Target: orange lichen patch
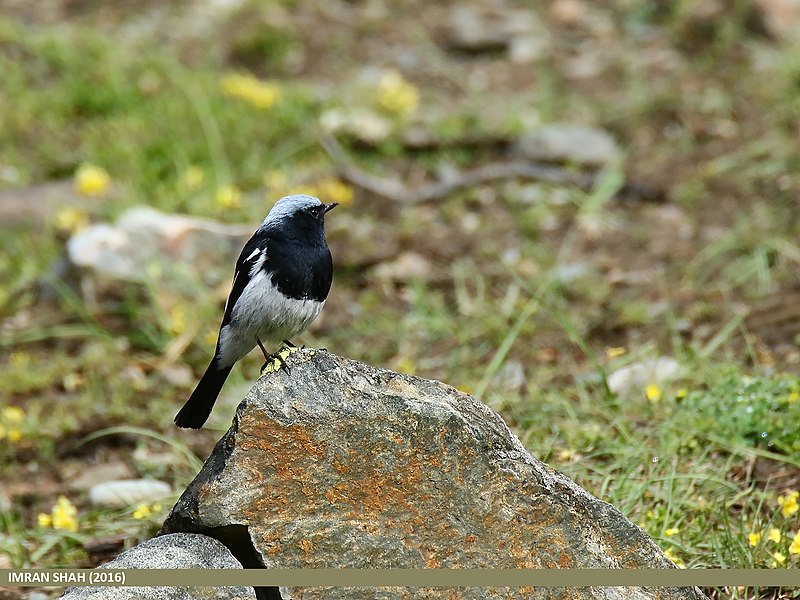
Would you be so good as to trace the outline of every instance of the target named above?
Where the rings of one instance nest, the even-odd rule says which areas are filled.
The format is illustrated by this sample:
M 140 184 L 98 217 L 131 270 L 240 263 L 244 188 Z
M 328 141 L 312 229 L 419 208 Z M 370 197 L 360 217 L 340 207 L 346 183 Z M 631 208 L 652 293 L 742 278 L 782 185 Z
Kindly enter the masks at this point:
M 331 467 L 339 473 L 342 474 L 348 474 L 351 470 L 347 463 L 343 461 L 338 457 L 335 457 L 331 462 Z
M 293 523 L 307 514 L 323 521 L 347 522 L 355 535 L 399 537 L 420 552 L 426 567 L 437 568 L 457 563 L 462 555 L 473 556 L 483 539 L 496 539 L 498 530 L 509 532 L 495 547 L 508 563 L 519 568 L 563 568 L 574 566 L 568 553 L 557 550 L 575 545 L 552 534 L 562 520 L 571 518 L 566 506 L 548 502 L 549 509 L 542 509 L 542 501 L 518 503 L 513 498 L 535 499 L 543 494 L 539 485 L 518 474 L 495 472 L 493 486 L 470 489 L 470 495 L 480 499 L 482 515 L 460 516 L 464 500 L 456 495 L 442 496 L 442 489 L 462 489 L 486 478 L 478 472 L 485 467 L 463 457 L 476 456 L 480 450 L 467 444 L 454 447 L 440 427 L 432 428 L 416 414 L 413 422 L 403 415 L 397 420 L 387 420 L 382 431 L 369 432 L 370 448 L 358 448 L 358 424 L 329 422 L 323 432 L 318 425 L 284 425 L 267 418 L 243 417 L 237 438 L 237 451 L 253 458 L 239 461 L 248 466 L 256 464 L 244 479 L 258 496 L 249 503 L 245 517 L 253 523 L 263 523 L 266 514 L 270 523 Z M 290 539 L 306 553 L 306 562 L 313 563 L 315 545 L 309 539 L 293 537 L 292 529 L 281 525 L 268 541 L 273 544 Z M 348 439 L 347 450 L 334 450 L 327 440 Z M 465 427 L 461 420 L 448 420 L 445 429 Z M 471 464 L 473 471 L 464 471 L 464 464 Z
M 307 557 L 309 556 L 313 548 L 312 542 L 306 539 L 304 539 L 298 542 L 298 546 L 303 550 Z
M 315 436 L 300 425 L 282 425 L 270 419 L 255 419 L 248 414 L 241 420 L 239 432 L 241 437 L 238 443 L 239 448 L 244 451 L 268 452 L 277 450 L 281 452 L 292 451 L 297 451 L 298 455 L 309 455 L 316 458 L 322 458 L 326 453 L 326 448 L 321 447 L 316 440 L 319 436 Z
M 400 446 L 404 446 L 406 443 L 404 439 L 400 436 L 396 434 L 389 434 L 388 439 Z
M 425 568 L 432 569 L 437 568 L 441 568 L 442 566 L 442 562 L 437 559 L 430 559 L 425 561 Z

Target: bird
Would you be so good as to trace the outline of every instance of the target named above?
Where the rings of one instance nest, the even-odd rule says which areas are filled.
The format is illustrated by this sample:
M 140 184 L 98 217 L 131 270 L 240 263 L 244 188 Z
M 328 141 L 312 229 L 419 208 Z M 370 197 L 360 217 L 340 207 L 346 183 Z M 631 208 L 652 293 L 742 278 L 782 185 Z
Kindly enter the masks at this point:
M 268 354 L 263 340 L 283 341 L 287 346 L 293 346 L 289 340 L 306 329 L 320 314 L 331 288 L 333 276 L 333 261 L 325 236 L 325 215 L 339 204 L 334 202 L 326 204 L 314 196 L 297 194 L 284 197 L 276 202 L 254 234 L 245 244 L 236 263 L 231 290 L 225 305 L 214 356 L 189 398 L 175 417 L 174 422 L 180 428 L 200 429 L 205 423 L 234 364 L 258 345 L 268 362 L 273 359 L 283 360 L 278 353 Z

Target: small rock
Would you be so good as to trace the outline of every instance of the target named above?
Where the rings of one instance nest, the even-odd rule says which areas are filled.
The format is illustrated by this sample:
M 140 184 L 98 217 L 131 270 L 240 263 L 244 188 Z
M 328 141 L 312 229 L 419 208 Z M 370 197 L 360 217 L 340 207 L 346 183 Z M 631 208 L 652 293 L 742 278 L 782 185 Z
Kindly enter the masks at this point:
M 168 289 L 185 283 L 187 267 L 199 274 L 196 278 L 211 287 L 229 280 L 231 265 L 247 237 L 252 234 L 254 227 L 234 226 L 183 215 L 165 214 L 149 207 L 133 207 L 121 215 L 115 224 L 98 223 L 76 233 L 67 241 L 67 257 L 71 273 L 77 273 L 82 290 L 103 288 L 107 283 L 152 281 Z
M 431 271 L 431 267 L 430 263 L 426 258 L 419 254 L 414 252 L 403 252 L 396 260 L 379 265 L 372 271 L 375 277 L 379 279 L 405 283 L 414 280 L 425 279 L 429 278 Z
M 643 390 L 649 384 L 662 384 L 667 383 L 676 377 L 680 369 L 678 362 L 668 357 L 659 357 L 638 362 L 619 369 L 613 372 L 608 376 L 607 381 L 610 390 L 616 394 L 622 394 L 630 391 Z
M 521 135 L 517 143 L 518 151 L 528 159 L 534 161 L 571 162 L 590 165 L 602 165 L 610 163 L 617 159 L 619 155 L 619 150 L 613 138 L 606 132 L 600 129 L 577 125 L 556 123 L 540 126 Z
M 194 373 L 189 366 L 181 364 L 170 364 L 159 367 L 159 373 L 168 384 L 177 387 L 188 387 L 194 384 L 196 380 Z
M 392 124 L 388 119 L 369 109 L 364 108 L 338 109 L 329 110 L 322 114 L 320 121 L 324 131 L 331 133 L 347 133 L 357 139 L 369 144 L 374 144 L 385 140 L 390 134 L 392 130 Z
M 797 0 L 755 0 L 755 4 L 761 12 L 768 30 L 774 36 L 787 41 L 796 40 L 800 35 L 800 2 Z
M 215 539 L 203 535 L 183 533 L 156 537 L 124 552 L 115 559 L 98 568 L 125 569 L 184 569 L 195 568 L 218 569 L 241 569 L 242 565 L 235 559 L 228 548 Z M 255 593 L 252 587 L 164 587 L 160 586 L 146 587 L 137 587 L 71 587 L 66 589 L 61 598 L 69 600 L 80 600 L 86 598 L 94 598 L 106 600 L 195 600 L 199 598 L 221 600 L 255 600 Z
M 498 389 L 511 392 L 520 393 L 524 391 L 527 381 L 522 364 L 518 361 L 508 360 L 503 365 L 498 371 L 492 379 L 493 386 Z
M 595 269 L 590 263 L 584 262 L 575 262 L 571 263 L 560 264 L 554 267 L 551 272 L 552 278 L 561 285 L 566 285 L 595 276 L 597 273 Z
M 586 4 L 581 0 L 555 0 L 550 6 L 549 12 L 551 16 L 561 23 L 567 25 L 580 25 L 586 20 L 588 12 Z
M 149 503 L 164 499 L 173 493 L 170 485 L 161 481 L 150 479 L 135 479 L 130 480 L 107 481 L 93 486 L 89 491 L 89 500 L 94 506 L 112 507 L 116 508 L 133 506 L 140 503 Z
M 450 11 L 446 43 L 451 49 L 472 53 L 483 53 L 497 51 L 504 51 L 514 46 L 516 38 L 533 39 L 534 15 L 530 10 L 515 10 L 502 6 L 480 6 L 460 4 Z M 536 44 L 534 40 L 537 50 L 542 44 Z

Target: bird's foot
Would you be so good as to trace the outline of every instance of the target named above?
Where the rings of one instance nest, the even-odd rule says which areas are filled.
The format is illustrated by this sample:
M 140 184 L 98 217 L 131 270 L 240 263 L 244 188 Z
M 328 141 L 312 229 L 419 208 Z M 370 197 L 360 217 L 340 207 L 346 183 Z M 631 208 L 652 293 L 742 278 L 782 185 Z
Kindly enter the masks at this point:
M 300 350 L 300 349 L 295 346 L 284 346 L 276 352 L 266 357 L 267 359 L 261 369 L 261 374 L 268 372 L 274 372 L 280 369 L 284 370 L 288 375 L 292 372 L 286 361 L 290 355 Z

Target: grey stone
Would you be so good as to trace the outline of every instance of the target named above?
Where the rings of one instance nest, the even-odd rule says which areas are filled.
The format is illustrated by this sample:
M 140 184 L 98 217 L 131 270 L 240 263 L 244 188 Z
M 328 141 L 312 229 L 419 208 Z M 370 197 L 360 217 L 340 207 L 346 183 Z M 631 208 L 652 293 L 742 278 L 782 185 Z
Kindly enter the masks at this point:
M 754 4 L 761 12 L 766 27 L 770 34 L 784 41 L 796 40 L 800 34 L 800 4 L 795 0 L 755 0 Z
M 77 232 L 67 242 L 67 267 L 58 268 L 68 274 L 61 277 L 76 279 L 85 298 L 92 301 L 110 287 L 112 291 L 129 282 L 153 282 L 163 289 L 183 289 L 187 281 L 199 281 L 211 288 L 229 280 L 231 266 L 246 239 L 252 234 L 254 226 L 227 225 L 214 221 L 180 215 L 162 213 L 149 207 L 140 206 L 129 209 L 121 215 L 115 224 L 99 223 Z
M 487 4 L 479 6 L 464 4 L 458 4 L 449 12 L 446 44 L 454 50 L 472 53 L 481 53 L 497 51 L 508 51 L 517 62 L 526 62 L 541 55 L 544 44 L 537 41 L 534 31 L 546 39 L 546 30 L 537 23 L 532 11 L 524 9 L 512 9 L 502 4 L 494 6 Z
M 224 545 L 215 539 L 197 534 L 175 534 L 154 538 L 120 554 L 117 558 L 99 567 L 118 569 L 180 569 L 197 568 L 220 569 L 242 569 L 241 565 Z M 254 600 L 256 596 L 252 587 L 169 587 L 161 586 L 143 587 L 133 586 L 131 587 L 72 587 L 66 589 L 61 598 L 69 600 L 81 600 L 87 598 L 94 598 L 108 600 L 132 600 L 136 599 L 153 600 L 187 600 L 204 599 L 227 600 Z
M 447 568 L 470 567 L 503 568 L 675 568 L 653 541 L 612 506 L 597 499 L 565 477 L 530 455 L 497 414 L 475 399 L 445 384 L 367 366 L 323 351 L 299 350 L 288 359 L 289 373 L 281 370 L 263 375 L 238 408 L 231 427 L 167 517 L 162 532 L 192 531 L 214 535 L 225 532 L 225 541 L 244 565 L 277 568 L 363 567 L 368 568 Z M 586 588 L 568 590 L 488 588 L 431 589 L 281 588 L 282 598 L 552 598 L 698 599 L 704 596 L 695 588 Z
M 668 383 L 676 378 L 680 371 L 680 364 L 675 360 L 668 357 L 657 357 L 643 360 L 621 368 L 608 375 L 607 382 L 610 390 L 617 394 L 629 393 L 637 389 L 644 393 L 645 387 L 649 384 L 655 384 L 662 385 Z
M 540 126 L 522 134 L 517 142 L 518 151 L 527 158 L 534 161 L 572 162 L 580 164 L 595 165 L 603 165 L 615 161 L 620 154 L 616 143 L 610 134 L 600 129 L 572 124 L 555 123 Z
M 161 481 L 150 479 L 132 479 L 126 480 L 108 481 L 96 484 L 89 489 L 89 500 L 94 506 L 113 507 L 124 507 L 131 506 L 141 503 L 148 503 L 164 499 L 172 493 L 171 485 Z

